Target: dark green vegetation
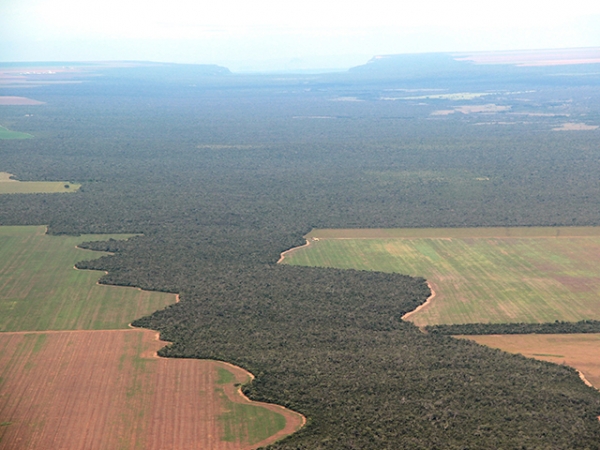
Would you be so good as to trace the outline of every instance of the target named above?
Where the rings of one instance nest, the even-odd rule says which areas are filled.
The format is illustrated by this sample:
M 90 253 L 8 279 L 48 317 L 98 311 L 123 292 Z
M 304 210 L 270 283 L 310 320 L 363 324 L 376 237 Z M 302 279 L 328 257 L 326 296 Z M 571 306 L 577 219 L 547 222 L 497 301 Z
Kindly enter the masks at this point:
M 570 322 L 558 321 L 550 323 L 514 323 L 492 324 L 479 323 L 475 324 L 435 325 L 425 327 L 426 331 L 431 334 L 452 335 L 482 335 L 505 334 L 566 334 L 589 333 L 600 333 L 600 321 L 594 320 L 585 320 L 577 322 Z
M 35 87 L 35 98 L 47 103 L 26 119 L 27 107 L 0 108 L 0 120 L 35 135 L 37 139 L 0 142 L 1 169 L 23 180 L 72 180 L 84 184 L 74 195 L 0 195 L 0 224 L 49 224 L 49 233 L 145 233 L 128 241 L 94 242 L 87 247 L 116 253 L 78 266 L 110 271 L 102 282 L 180 293 L 181 302 L 135 323 L 160 330 L 163 338 L 174 342 L 161 353 L 172 357 L 211 357 L 239 364 L 257 376 L 246 392 L 251 398 L 279 403 L 307 415 L 308 426 L 272 448 L 302 449 L 337 448 L 385 449 L 594 448 L 600 447 L 600 395 L 582 384 L 573 369 L 511 355 L 444 336 L 426 335 L 399 318 L 425 300 L 429 293 L 424 281 L 399 275 L 276 265 L 280 252 L 303 243 L 302 237 L 312 228 L 600 225 L 600 154 L 597 131 L 555 132 L 566 121 L 600 122 L 598 78 L 564 66 L 560 70 L 536 69 L 513 76 L 460 77 L 440 76 L 419 79 L 385 76 L 375 81 L 367 75 L 247 77 L 232 75 L 205 78 L 182 71 L 177 78 L 144 69 L 112 69 L 86 83 Z M 491 92 L 486 97 L 467 100 L 381 100 L 404 95 L 399 89 L 443 89 L 447 92 Z M 512 109 L 492 114 L 430 115 L 436 111 L 489 102 Z M 15 88 L 10 95 L 26 95 Z

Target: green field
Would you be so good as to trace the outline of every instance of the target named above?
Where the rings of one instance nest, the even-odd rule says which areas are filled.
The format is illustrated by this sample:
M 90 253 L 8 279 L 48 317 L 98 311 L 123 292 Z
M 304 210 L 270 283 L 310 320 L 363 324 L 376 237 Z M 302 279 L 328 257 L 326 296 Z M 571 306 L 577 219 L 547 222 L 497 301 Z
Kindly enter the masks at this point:
M 235 376 L 229 371 L 223 368 L 218 368 L 217 371 L 218 377 L 216 381 L 216 384 L 224 384 L 231 383 L 235 382 Z
M 96 285 L 103 273 L 96 271 L 82 271 L 74 269 L 74 264 L 81 260 L 96 259 L 106 253 L 77 249 L 76 245 L 84 241 L 127 238 L 131 235 L 88 235 L 76 237 L 45 235 L 45 227 L 19 226 L 1 226 L 0 231 L 0 331 L 70 330 L 75 329 L 101 330 L 126 328 L 131 320 L 153 312 L 175 302 L 174 295 L 122 287 Z
M 243 403 L 236 403 L 228 399 L 221 387 L 214 390 L 221 396 L 221 407 L 224 412 L 219 417 L 223 430 L 222 440 L 228 442 L 243 442 L 252 445 L 264 440 L 270 437 L 285 428 L 286 424 L 286 420 L 283 415 L 258 405 Z
M 465 323 L 482 323 L 577 321 L 585 319 L 600 319 L 600 228 L 584 227 L 549 227 L 543 228 L 419 229 L 387 230 L 315 230 L 308 235 L 310 246 L 292 251 L 285 256 L 284 263 L 295 265 L 332 267 L 402 273 L 426 278 L 437 295 L 429 305 L 412 315 L 409 319 L 418 325 Z
M 262 406 L 254 404 L 234 402 L 229 399 L 223 388 L 220 387 L 215 389 L 215 393 L 220 397 L 221 407 L 224 412 L 218 416 L 223 431 L 222 440 L 228 442 L 242 442 L 252 445 L 264 440 L 282 430 L 286 424 L 286 420 L 284 416 L 276 412 Z M 216 385 L 232 384 L 236 382 L 236 376 L 228 370 L 218 366 Z
M 26 139 L 33 138 L 33 135 L 26 133 L 19 132 L 8 130 L 7 128 L 0 126 L 0 140 L 7 140 Z
M 53 193 L 74 192 L 78 190 L 81 185 L 73 183 L 61 181 L 33 181 L 23 182 L 10 179 L 11 175 L 5 172 L 0 172 L 0 194 L 20 194 L 43 193 Z

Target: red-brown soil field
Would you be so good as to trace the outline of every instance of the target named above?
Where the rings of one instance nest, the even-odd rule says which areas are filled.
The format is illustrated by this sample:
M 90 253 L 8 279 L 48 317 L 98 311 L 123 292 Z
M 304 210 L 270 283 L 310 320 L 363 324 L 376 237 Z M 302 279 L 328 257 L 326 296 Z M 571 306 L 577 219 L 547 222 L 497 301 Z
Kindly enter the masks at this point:
M 559 364 L 564 364 L 573 367 L 582 373 L 587 381 L 596 388 L 600 390 L 600 334 L 565 334 L 559 335 L 531 334 L 529 335 L 496 335 L 474 336 L 458 336 L 461 338 L 470 339 L 487 346 L 500 349 L 512 353 L 518 353 L 524 356 Z
M 0 105 L 28 105 L 26 106 L 40 105 L 45 103 L 25 97 L 9 96 L 0 96 Z
M 250 403 L 234 384 L 247 382 L 251 375 L 242 369 L 222 362 L 203 360 L 157 358 L 155 352 L 166 343 L 157 340 L 157 334 L 151 331 L 133 329 L 125 330 L 91 331 L 24 332 L 0 333 L 0 450 L 145 449 L 158 450 L 179 449 L 250 449 L 277 440 L 301 427 L 304 420 L 302 416 L 275 405 L 262 405 L 286 417 L 286 427 L 267 440 L 252 444 L 238 440 L 231 442 L 224 441 L 221 417 L 224 394 L 235 403 Z M 226 383 L 218 383 L 218 368 L 227 370 L 234 376 Z

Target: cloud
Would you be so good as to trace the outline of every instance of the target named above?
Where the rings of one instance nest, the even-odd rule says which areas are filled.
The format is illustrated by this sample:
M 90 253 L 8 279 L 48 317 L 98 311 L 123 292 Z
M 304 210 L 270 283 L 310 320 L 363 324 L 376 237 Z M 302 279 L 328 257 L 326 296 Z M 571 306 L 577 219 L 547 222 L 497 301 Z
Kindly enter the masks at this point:
M 301 3 L 277 0 L 223 0 L 217 1 L 197 0 L 0 0 L 0 59 L 42 59 L 55 58 L 67 60 L 87 54 L 87 59 L 150 59 L 186 62 L 216 62 L 220 60 L 288 58 L 319 55 L 400 53 L 417 52 L 490 50 L 576 46 L 600 46 L 600 2 L 591 5 L 585 0 L 559 1 L 548 0 L 541 9 L 537 0 L 505 0 L 501 2 L 485 2 L 472 0 L 401 2 L 390 3 L 386 0 L 348 0 L 344 2 L 323 0 L 306 0 Z

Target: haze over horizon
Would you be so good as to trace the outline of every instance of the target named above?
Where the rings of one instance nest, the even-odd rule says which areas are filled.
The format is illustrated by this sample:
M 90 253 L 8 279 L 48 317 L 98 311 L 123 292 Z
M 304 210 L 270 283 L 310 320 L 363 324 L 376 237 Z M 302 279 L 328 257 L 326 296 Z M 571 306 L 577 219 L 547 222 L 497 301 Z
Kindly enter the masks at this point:
M 339 3 L 308 0 L 300 6 L 269 0 L 258 0 L 252 3 L 224 0 L 218 4 L 177 0 L 166 2 L 155 0 L 107 0 L 100 3 L 87 0 L 3 0 L 0 4 L 0 62 L 54 61 L 144 60 L 148 61 L 223 65 L 234 71 L 257 71 L 323 69 L 342 69 L 363 64 L 375 55 L 432 52 L 462 52 L 580 47 L 600 47 L 600 5 L 581 0 L 545 2 L 542 8 L 539 1 L 529 0 L 490 3 L 465 0 L 450 3 L 437 0 L 425 0 L 417 4 L 390 4 L 381 0 L 347 2 L 340 8 Z

